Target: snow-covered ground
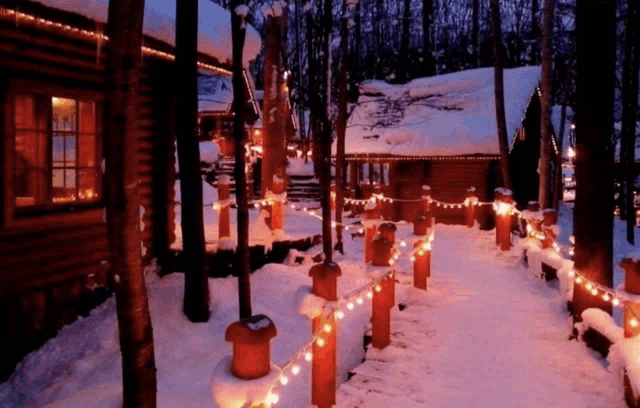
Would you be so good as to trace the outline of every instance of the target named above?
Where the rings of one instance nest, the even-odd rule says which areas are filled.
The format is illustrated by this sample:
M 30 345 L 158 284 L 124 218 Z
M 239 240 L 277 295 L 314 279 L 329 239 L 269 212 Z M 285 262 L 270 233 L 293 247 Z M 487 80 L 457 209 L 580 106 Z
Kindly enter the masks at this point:
M 563 294 L 543 280 L 533 278 L 523 267 L 518 249 L 505 253 L 496 250 L 494 233 L 461 227 L 437 225 L 433 246 L 432 277 L 427 294 L 411 288 L 411 263 L 405 255 L 396 264 L 398 272 L 397 301 L 408 307 L 392 311 L 392 345 L 383 351 L 368 350 L 366 363 L 359 365 L 364 354 L 362 339 L 369 321 L 370 305 L 368 300 L 339 322 L 338 370 L 340 407 L 422 406 L 441 407 L 561 407 L 574 406 L 623 408 L 621 381 L 609 371 L 607 361 L 575 340 L 568 340 L 572 327 Z M 109 300 L 88 317 L 64 328 L 59 335 L 25 358 L 9 381 L 0 385 L 0 407 L 117 407 L 120 402 L 121 367 L 114 299 Z M 159 279 L 149 274 L 149 289 L 158 376 L 158 407 L 215 407 L 210 394 L 211 375 L 217 363 L 231 352 L 231 345 L 224 341 L 224 331 L 237 317 L 237 278 L 209 279 L 213 311 L 209 323 L 191 324 L 182 316 L 183 275 L 175 274 Z M 296 292 L 302 285 L 310 285 L 310 262 L 303 265 L 267 265 L 252 275 L 253 312 L 266 314 L 273 319 L 279 333 L 272 342 L 272 360 L 280 366 L 310 339 L 311 322 L 297 313 L 295 304 Z M 346 233 L 346 255 L 336 257 L 344 272 L 338 281 L 341 294 L 367 282 L 367 273 L 363 265 L 363 241 Z M 281 406 L 306 408 L 310 401 L 310 367 L 303 362 L 301 373 L 284 386 L 277 387 Z M 561 242 L 569 243 L 571 207 L 563 205 L 560 212 Z M 616 262 L 633 249 L 623 241 L 623 225 L 616 221 Z M 320 222 L 301 213 L 305 227 L 320 232 Z M 411 238 L 411 224 L 399 224 L 398 238 Z M 616 266 L 616 282 L 620 282 L 622 272 Z M 346 383 L 349 370 L 358 373 Z M 406 255 L 410 246 L 399 248 Z M 319 253 L 317 246 L 309 254 Z

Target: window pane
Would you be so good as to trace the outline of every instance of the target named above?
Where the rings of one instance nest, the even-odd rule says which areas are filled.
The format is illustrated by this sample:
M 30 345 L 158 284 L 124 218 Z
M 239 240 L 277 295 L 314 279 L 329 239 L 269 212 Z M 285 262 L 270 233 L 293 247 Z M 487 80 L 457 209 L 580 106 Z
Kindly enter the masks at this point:
M 76 170 L 71 170 L 53 169 L 53 185 L 52 192 L 53 203 L 62 203 L 71 202 L 76 200 Z
M 96 127 L 96 116 L 95 103 L 91 102 L 81 101 L 79 102 L 80 116 L 80 132 L 85 133 L 95 133 Z
M 64 170 L 62 169 L 53 169 L 52 172 L 52 186 L 55 188 L 64 188 Z
M 44 204 L 46 201 L 47 166 L 46 155 L 46 147 L 47 139 L 45 134 L 34 130 L 16 130 L 15 135 L 14 178 L 14 184 L 15 202 L 18 207 Z
M 99 182 L 98 183 L 99 178 L 97 170 L 94 168 L 89 169 L 83 169 L 79 170 L 79 200 L 91 201 L 99 198 L 100 193 Z
M 64 167 L 64 137 L 54 136 L 52 139 L 52 145 L 53 167 Z
M 65 139 L 65 167 L 72 167 L 76 166 L 76 136 L 66 136 Z
M 91 167 L 96 165 L 96 136 L 92 134 L 81 134 L 79 142 L 79 159 L 80 161 L 79 165 L 83 167 Z
M 54 131 L 76 131 L 76 101 L 72 99 L 61 98 L 57 97 L 51 97 L 52 105 L 52 122 Z

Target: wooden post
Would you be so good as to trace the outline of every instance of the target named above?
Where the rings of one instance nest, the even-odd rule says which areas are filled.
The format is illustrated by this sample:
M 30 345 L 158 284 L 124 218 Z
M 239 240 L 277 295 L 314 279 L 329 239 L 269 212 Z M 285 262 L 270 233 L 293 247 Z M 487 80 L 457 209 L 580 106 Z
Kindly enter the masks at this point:
M 313 318 L 312 329 L 312 334 L 329 323 L 332 329 L 328 332 L 322 331 L 321 339 L 325 342 L 321 347 L 317 343 L 313 343 L 312 374 L 312 390 L 311 403 L 321 408 L 330 408 L 336 404 L 336 335 L 337 329 L 334 316 L 328 319 L 323 316 Z M 332 263 L 315 264 L 310 270 L 309 275 L 313 278 L 312 289 L 312 294 L 330 301 L 337 301 L 337 278 L 342 275 L 338 264 Z
M 502 197 L 502 188 L 496 188 L 494 191 L 494 207 L 496 230 L 496 245 L 500 245 L 500 238 L 501 234 L 502 224 L 499 223 L 499 217 L 497 213 L 495 211 L 495 204 L 501 201 Z
M 414 229 L 413 231 L 414 235 L 426 235 L 429 227 L 429 219 L 427 216 L 423 215 L 419 215 L 414 221 L 413 226 L 414 224 Z
M 620 266 L 625 272 L 625 284 L 624 288 L 625 292 L 634 295 L 640 295 L 640 261 L 630 258 L 626 258 L 621 261 Z M 625 338 L 633 337 L 640 334 L 640 303 L 625 302 L 623 319 L 624 333 Z M 625 399 L 629 407 L 636 407 L 640 405 L 636 399 L 629 380 L 626 370 L 624 376 L 624 384 Z
M 279 230 L 283 229 L 284 215 L 285 187 L 285 178 L 278 175 L 274 175 L 273 178 L 272 190 L 274 202 L 271 205 L 271 231 Z
M 380 218 L 382 214 L 382 202 L 379 198 L 382 193 L 381 186 L 377 184 L 373 186 L 372 198 L 373 197 L 375 197 L 375 202 L 376 206 L 375 210 L 376 214 L 376 219 Z
M 557 214 L 555 210 L 551 209 L 546 209 L 543 213 L 543 221 L 542 230 L 545 237 L 542 241 L 542 246 L 544 249 L 552 247 L 555 241 L 556 237 L 554 226 L 557 222 Z
M 386 222 L 387 223 L 383 223 L 379 226 L 379 230 L 380 236 L 386 239 L 393 244 L 394 242 L 395 244 L 395 235 L 397 228 L 395 224 L 394 223 Z
M 232 324 L 227 328 L 225 335 L 225 341 L 233 342 L 233 351 L 231 371 L 234 376 L 240 379 L 247 380 L 252 380 L 266 376 L 270 371 L 271 364 L 270 355 L 270 340 L 277 335 L 276 327 L 270 319 L 264 315 L 257 315 L 243 319 Z
M 331 209 L 334 210 L 336 209 L 336 186 L 333 182 L 330 186 L 330 199 Z
M 392 276 L 381 281 L 374 290 L 372 306 L 372 346 L 378 349 L 383 349 L 391 343 L 390 337 L 391 332 L 390 323 L 390 310 L 394 303 L 395 276 Z M 382 237 L 380 237 L 373 241 L 372 246 L 374 250 L 373 266 L 382 267 L 389 267 L 391 258 L 393 243 Z
M 473 228 L 475 221 L 475 207 L 477 202 L 477 198 L 475 194 L 475 187 L 472 186 L 467 189 L 466 194 L 466 198 L 465 202 L 466 208 L 466 215 L 467 225 L 469 228 Z
M 414 287 L 420 289 L 427 290 L 427 278 L 430 277 L 430 268 L 431 248 L 429 244 L 425 249 L 423 241 L 416 241 L 413 246 L 415 252 L 413 255 L 414 263 L 413 267 L 414 273 Z
M 218 193 L 218 203 L 217 203 L 219 214 L 219 240 L 231 237 L 230 228 L 230 177 L 226 175 L 219 176 L 217 181 Z
M 372 243 L 373 239 L 377 232 L 377 222 L 378 218 L 376 217 L 375 204 L 370 200 L 365 206 L 365 219 L 363 220 L 363 224 L 365 231 L 365 264 L 372 261 L 373 254 L 372 247 Z
M 495 189 L 500 191 L 495 194 L 499 197 L 496 201 L 496 237 L 497 243 L 502 251 L 508 251 L 511 247 L 511 221 L 512 199 L 512 194 L 510 190 L 506 189 Z
M 422 185 L 422 193 L 420 205 L 420 213 L 425 215 L 429 215 L 429 219 L 430 217 L 431 211 L 430 207 L 431 197 L 431 190 L 430 186 L 426 185 Z M 430 218 L 429 221 L 429 227 L 431 223 L 431 222 Z

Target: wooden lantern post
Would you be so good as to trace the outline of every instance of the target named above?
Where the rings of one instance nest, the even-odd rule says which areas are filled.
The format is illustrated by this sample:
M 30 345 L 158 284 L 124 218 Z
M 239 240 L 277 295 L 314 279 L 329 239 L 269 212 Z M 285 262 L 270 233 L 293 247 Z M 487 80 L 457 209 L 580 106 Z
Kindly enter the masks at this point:
M 331 328 L 330 332 L 323 331 L 320 338 L 325 342 L 320 347 L 316 341 L 313 345 L 312 370 L 312 394 L 311 403 L 321 408 L 330 408 L 336 404 L 336 335 L 337 329 L 334 317 L 328 318 L 321 316 L 313 319 L 312 328 L 312 333 L 316 333 L 320 328 L 324 328 L 327 323 Z M 337 264 L 331 262 L 313 265 L 308 275 L 312 277 L 312 294 L 330 301 L 337 301 L 337 279 L 341 274 L 341 270 Z
M 511 221 L 512 199 L 512 194 L 510 190 L 501 188 L 496 190 L 496 200 L 495 204 L 496 218 L 496 241 L 502 251 L 508 251 L 511 247 Z
M 217 179 L 218 195 L 218 203 L 214 204 L 218 206 L 219 216 L 219 240 L 230 237 L 230 178 L 226 175 L 222 175 Z
M 413 244 L 414 252 L 413 256 L 414 262 L 413 266 L 414 272 L 414 276 L 413 283 L 415 288 L 421 289 L 427 291 L 427 285 L 428 277 L 430 277 L 431 255 L 431 244 L 424 241 L 418 241 Z
M 544 249 L 552 247 L 555 241 L 556 237 L 555 226 L 557 222 L 557 214 L 555 210 L 551 209 L 545 209 L 543 213 L 542 231 L 545 237 L 542 241 L 542 246 Z
M 225 335 L 225 340 L 233 343 L 233 351 L 231 371 L 234 376 L 243 380 L 251 380 L 260 378 L 266 376 L 270 371 L 271 364 L 270 355 L 270 340 L 277 335 L 276 327 L 270 319 L 264 315 L 257 315 L 243 319 L 232 324 L 227 328 Z
M 365 212 L 365 217 L 363 221 L 363 225 L 365 230 L 365 238 L 364 242 L 365 246 L 365 264 L 372 261 L 372 243 L 373 239 L 377 232 L 377 226 L 378 218 L 376 213 L 375 202 L 371 201 L 368 201 L 364 208 Z
M 475 187 L 472 186 L 467 189 L 466 194 L 465 207 L 466 205 L 466 220 L 468 228 L 473 228 L 475 221 L 475 209 L 477 201 Z
M 390 325 L 391 319 L 390 314 L 390 310 L 393 306 L 394 302 L 395 277 L 393 276 L 383 279 L 374 289 L 372 308 L 372 346 L 378 349 L 383 349 L 391 343 L 390 337 L 391 331 Z M 382 267 L 389 267 L 391 259 L 393 247 L 394 244 L 381 236 L 372 242 L 372 246 L 374 253 L 372 262 L 373 266 Z
M 284 174 L 277 174 L 273 176 L 272 192 L 273 194 L 273 201 L 271 205 L 271 230 L 274 231 L 283 229 L 284 215 L 284 203 L 286 194 L 285 191 L 285 183 Z

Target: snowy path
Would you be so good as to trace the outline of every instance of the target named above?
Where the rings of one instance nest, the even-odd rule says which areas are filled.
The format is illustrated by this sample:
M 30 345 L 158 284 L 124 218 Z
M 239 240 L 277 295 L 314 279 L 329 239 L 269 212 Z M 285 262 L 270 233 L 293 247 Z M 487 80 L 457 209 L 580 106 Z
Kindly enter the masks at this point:
M 494 234 L 460 227 L 437 226 L 434 244 L 432 277 L 427 294 L 411 289 L 411 275 L 401 274 L 397 300 L 407 306 L 404 310 L 392 309 L 392 344 L 382 351 L 370 348 L 366 355 L 367 361 L 352 371 L 357 374 L 338 389 L 338 404 L 341 408 L 394 407 L 594 407 L 624 407 L 621 386 L 606 368 L 607 362 L 576 341 L 568 341 L 571 325 L 557 290 L 531 277 L 519 263 L 517 252 L 500 253 L 496 250 Z M 408 271 L 408 263 L 398 268 Z

